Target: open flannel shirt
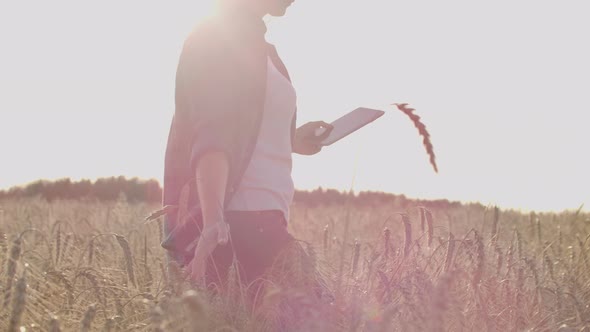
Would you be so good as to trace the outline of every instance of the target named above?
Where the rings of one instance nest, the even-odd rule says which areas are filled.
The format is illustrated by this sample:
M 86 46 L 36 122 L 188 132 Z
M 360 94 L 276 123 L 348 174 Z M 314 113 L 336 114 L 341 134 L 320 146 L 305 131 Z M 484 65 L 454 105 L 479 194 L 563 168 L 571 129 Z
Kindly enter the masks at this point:
M 182 188 L 188 183 L 191 187 L 189 201 L 192 208 L 193 221 L 180 226 L 176 224 L 176 213 L 168 214 L 164 222 L 164 239 L 162 246 L 169 251 L 169 256 L 183 265 L 192 258 L 192 246 L 199 235 L 200 212 L 195 177 L 195 170 L 200 157 L 209 152 L 222 150 L 229 158 L 228 185 L 226 189 L 225 206 L 229 203 L 251 158 L 260 127 L 265 99 L 268 56 L 277 68 L 289 80 L 288 72 L 273 46 L 265 41 L 266 26 L 260 18 L 250 17 L 243 13 L 224 13 L 222 18 L 209 18 L 196 27 L 186 40 L 180 57 L 176 78 L 175 110 L 170 129 L 165 157 L 163 205 L 178 205 Z M 295 140 L 296 112 L 291 124 L 291 142 Z

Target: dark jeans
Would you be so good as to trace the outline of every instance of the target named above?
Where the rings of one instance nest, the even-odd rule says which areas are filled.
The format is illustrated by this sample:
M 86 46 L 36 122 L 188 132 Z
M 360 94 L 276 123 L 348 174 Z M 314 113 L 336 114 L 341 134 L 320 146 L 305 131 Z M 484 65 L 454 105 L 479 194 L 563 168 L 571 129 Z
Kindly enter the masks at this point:
M 228 244 L 216 248 L 208 260 L 206 274 L 207 285 L 215 284 L 224 288 L 227 282 L 229 269 L 235 257 L 241 283 L 246 286 L 262 276 L 267 269 L 272 266 L 281 250 L 295 240 L 287 231 L 287 223 L 280 211 L 274 210 L 270 211 L 232 211 L 226 212 L 226 221 L 230 227 L 230 240 Z

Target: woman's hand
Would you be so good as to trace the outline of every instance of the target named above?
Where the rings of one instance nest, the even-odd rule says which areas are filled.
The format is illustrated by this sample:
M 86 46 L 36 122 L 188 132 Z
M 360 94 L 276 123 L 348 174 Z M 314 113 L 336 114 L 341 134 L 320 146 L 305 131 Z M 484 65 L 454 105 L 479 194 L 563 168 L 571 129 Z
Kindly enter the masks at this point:
M 309 122 L 296 129 L 295 138 L 293 145 L 293 152 L 304 155 L 314 155 L 321 151 L 322 147 L 320 143 L 329 136 L 334 126 L 322 121 L 315 121 L 313 122 Z M 316 136 L 316 130 L 321 128 L 325 129 L 321 134 Z
M 224 212 L 223 205 L 229 170 L 229 164 L 227 155 L 223 152 L 215 151 L 206 153 L 202 156 L 197 163 L 196 172 L 196 182 L 203 221 L 203 229 L 200 235 L 195 251 L 194 257 L 187 267 L 187 271 L 194 281 L 200 282 L 205 273 L 206 262 L 210 255 L 218 244 L 226 244 L 229 240 L 229 227 L 224 220 Z
M 204 278 L 206 270 L 207 260 L 217 246 L 218 245 L 226 245 L 229 241 L 229 225 L 223 221 L 219 221 L 209 225 L 206 225 L 203 230 L 198 241 L 193 259 L 187 266 L 187 271 L 191 279 L 194 281 L 200 282 Z

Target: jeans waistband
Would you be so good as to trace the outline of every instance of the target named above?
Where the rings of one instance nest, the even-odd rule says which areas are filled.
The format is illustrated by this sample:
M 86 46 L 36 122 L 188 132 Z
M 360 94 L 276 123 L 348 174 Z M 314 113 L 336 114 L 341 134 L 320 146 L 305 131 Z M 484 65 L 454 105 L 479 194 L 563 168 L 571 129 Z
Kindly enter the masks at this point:
M 258 211 L 225 211 L 227 222 L 231 222 L 234 220 L 253 220 L 260 221 L 273 220 L 271 221 L 280 220 L 285 226 L 287 222 L 286 222 L 284 214 L 281 210 L 262 210 Z

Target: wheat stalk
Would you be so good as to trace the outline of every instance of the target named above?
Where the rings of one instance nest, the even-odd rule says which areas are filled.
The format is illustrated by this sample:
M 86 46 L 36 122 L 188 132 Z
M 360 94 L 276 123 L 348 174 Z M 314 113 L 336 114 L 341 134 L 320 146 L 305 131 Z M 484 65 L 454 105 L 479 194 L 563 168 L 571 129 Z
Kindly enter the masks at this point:
M 498 227 L 500 211 L 498 207 L 494 207 L 494 217 L 491 232 L 491 241 L 494 246 L 497 242 L 498 238 Z
M 434 234 L 433 219 L 433 217 L 432 212 L 424 208 L 424 211 L 426 219 L 428 232 L 427 235 L 428 241 L 428 247 L 431 248 Z
M 356 240 L 355 240 L 353 257 L 352 262 L 352 267 L 351 274 L 353 277 L 355 276 L 358 265 L 358 263 L 360 255 L 360 251 L 361 247 L 360 243 Z
M 118 243 L 123 251 L 124 255 L 125 263 L 128 276 L 129 280 L 132 284 L 133 286 L 137 288 L 137 286 L 133 265 L 133 260 L 131 250 L 128 241 L 123 236 L 119 235 L 115 235 L 116 238 Z
M 496 260 L 496 276 L 499 277 L 501 272 L 501 270 L 503 263 L 503 255 L 502 250 L 498 247 L 496 247 L 495 250 L 497 255 Z
M 158 219 L 160 217 L 178 211 L 179 208 L 178 205 L 167 205 L 160 209 L 153 212 L 144 219 L 144 220 L 146 224 Z
M 418 129 L 419 133 L 423 138 L 423 144 L 426 149 L 427 153 L 430 157 L 430 162 L 436 173 L 438 173 L 438 168 L 436 162 L 435 155 L 432 144 L 430 139 L 430 135 L 425 125 L 421 121 L 421 117 L 414 113 L 415 109 L 409 108 L 407 103 L 402 103 L 400 104 L 393 104 L 401 111 L 409 117 L 414 124 L 417 129 Z
M 184 279 L 181 267 L 175 260 L 168 261 L 167 269 L 167 273 L 168 283 L 166 287 L 176 294 L 179 291 L 180 285 Z
M 506 257 L 506 268 L 507 268 L 505 276 L 508 278 L 512 272 L 514 259 L 514 246 L 513 241 L 512 240 L 507 250 Z
M 576 255 L 575 248 L 572 246 L 568 246 L 569 252 L 569 267 L 571 271 L 574 267 L 576 259 Z
M 8 332 L 14 332 L 19 331 L 19 328 L 23 313 L 24 313 L 26 304 L 27 281 L 26 274 L 26 267 L 22 276 L 18 280 L 15 289 L 15 294 L 14 298 L 12 302 L 12 311 L 9 323 L 9 327 Z
M 556 282 L 555 294 L 556 306 L 555 310 L 556 310 L 555 316 L 556 314 L 557 319 L 561 319 L 563 313 L 562 312 L 564 309 L 563 294 L 563 290 L 560 284 Z
M 101 288 L 97 277 L 91 273 L 89 272 L 92 270 L 88 269 L 90 270 L 83 271 L 78 274 L 78 276 L 81 276 L 85 278 L 90 282 L 94 289 L 96 294 L 96 296 L 99 301 L 103 307 L 104 308 L 106 308 L 106 299 L 104 293 L 101 292 Z
M 517 275 L 516 288 L 515 301 L 516 315 L 515 330 L 520 331 L 523 329 L 524 321 L 522 305 L 523 305 L 523 300 L 525 292 L 524 287 L 525 279 L 524 274 L 524 270 L 521 266 L 518 270 Z
M 404 257 L 408 258 L 411 249 L 412 241 L 412 232 L 411 223 L 408 215 L 404 213 L 400 213 L 404 226 L 405 239 L 404 244 Z
M 444 268 L 444 272 L 449 272 L 452 264 L 455 247 L 455 238 L 453 234 L 454 233 L 449 232 L 449 236 L 448 243 L 447 251 L 445 259 Z
M 540 301 L 541 297 L 539 296 L 540 294 L 541 287 L 537 269 L 534 260 L 525 257 L 524 260 L 525 263 L 529 268 L 533 276 L 533 278 L 535 285 L 535 291 L 537 300 Z
M 580 264 L 580 260 L 582 261 L 585 267 L 586 274 L 590 274 L 590 264 L 589 260 L 587 256 L 587 250 L 584 243 L 578 235 L 576 235 L 577 242 L 580 249 L 580 255 L 578 261 L 578 267 L 579 267 L 583 264 Z
M 557 255 L 560 260 L 563 256 L 563 237 L 561 227 L 560 225 L 557 226 L 558 232 L 558 243 L 557 247 L 558 255 Z
M 536 213 L 533 211 L 532 213 L 531 211 L 528 217 L 529 225 L 529 235 L 531 239 L 534 237 L 535 231 L 535 225 Z
M 56 237 L 56 254 L 55 261 L 56 267 L 59 262 L 61 251 L 61 223 L 58 224 L 58 225 Z
M 547 269 L 547 271 L 552 281 L 554 281 L 556 284 L 557 282 L 555 277 L 554 268 L 554 264 L 553 262 L 547 253 L 545 253 L 544 256 L 544 261 L 546 265 Z
M 323 247 L 324 255 L 326 256 L 328 252 L 329 240 L 329 226 L 327 223 L 325 227 L 324 226 L 323 237 Z
M 16 266 L 21 254 L 21 236 L 17 236 L 13 242 L 10 253 L 7 263 L 6 272 L 7 273 L 6 278 L 5 290 L 3 308 L 8 307 L 11 297 L 11 290 L 14 279 L 16 272 Z
M 313 246 L 309 243 L 306 242 L 305 252 L 306 252 L 309 258 L 309 261 L 311 265 L 312 270 L 315 271 L 317 264 L 317 255 L 316 251 Z
M 384 255 L 386 259 L 389 257 L 390 247 L 391 235 L 391 231 L 389 228 L 385 228 L 383 232 L 384 234 L 384 247 L 385 252 Z
M 519 260 L 522 260 L 523 256 L 523 252 L 522 254 L 523 249 L 523 245 L 521 236 L 519 231 L 517 230 L 519 229 L 515 229 L 514 231 L 516 239 L 517 251 L 518 256 Z
M 473 275 L 473 279 L 472 280 L 474 288 L 478 286 L 484 274 L 485 266 L 485 252 L 484 247 L 483 240 L 476 230 L 474 233 L 477 251 L 477 265 Z
M 536 221 L 538 240 L 539 245 L 541 246 L 543 245 L 542 234 L 542 230 L 541 225 L 540 218 L 537 218 Z
M 110 332 L 114 329 L 115 325 L 115 319 L 112 317 L 110 317 L 106 319 L 105 322 L 103 329 L 104 332 Z
M 80 330 L 82 332 L 86 332 L 90 331 L 92 322 L 93 321 L 96 314 L 96 306 L 92 303 L 87 309 L 80 324 L 81 325 Z
M 150 289 L 153 283 L 153 279 L 152 274 L 149 267 L 148 260 L 148 249 L 147 238 L 147 234 L 145 234 L 144 237 L 144 241 L 143 264 L 145 277 L 144 286 L 146 292 L 150 292 Z
M 127 327 L 127 324 L 124 324 L 124 320 L 123 320 L 125 316 L 124 306 L 122 305 L 119 297 L 115 297 L 115 301 L 116 315 L 114 317 L 117 327 L 119 330 L 123 329 Z
M 90 241 L 88 247 L 88 265 L 91 266 L 92 266 L 93 259 L 94 255 L 94 249 L 95 245 L 94 244 L 95 238 L 93 237 Z
M 5 263 L 5 259 L 7 255 L 8 247 L 8 242 L 6 234 L 0 228 L 0 266 L 3 266 Z
M 444 319 L 443 319 L 445 311 L 448 309 L 448 294 L 453 282 L 454 277 L 452 273 L 447 272 L 440 278 L 436 286 L 433 291 L 433 295 L 431 304 L 431 308 L 430 321 L 431 325 L 429 330 L 432 331 L 440 332 L 444 331 Z
M 63 243 L 63 247 L 61 251 L 61 252 L 60 262 L 64 262 L 62 261 L 67 257 L 66 255 L 70 246 L 74 240 L 73 239 L 73 234 L 71 233 L 67 233 L 65 236 Z
M 73 297 L 74 290 L 73 286 L 71 283 L 64 274 L 63 272 L 59 271 L 50 271 L 46 274 L 49 276 L 52 276 L 59 280 L 64 285 L 62 286 L 66 289 L 67 295 L 67 299 L 66 308 L 68 308 L 69 309 L 72 305 L 74 301 L 74 295 Z
M 420 224 L 421 228 L 421 232 L 424 233 L 425 231 L 425 224 L 426 222 L 425 217 L 426 219 L 425 214 L 424 207 L 419 207 Z
M 61 330 L 59 320 L 60 319 L 56 316 L 52 315 L 50 319 L 49 326 L 49 332 L 61 332 Z

